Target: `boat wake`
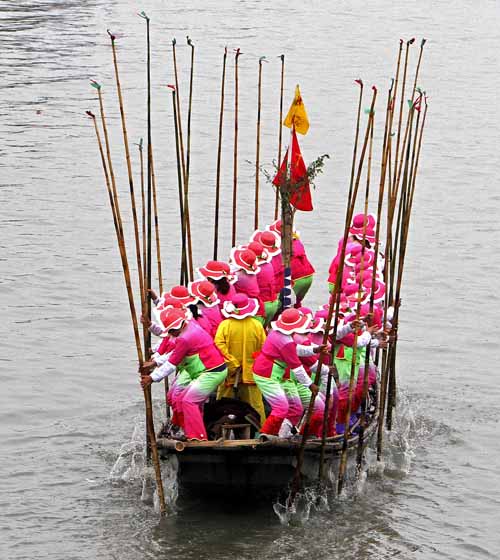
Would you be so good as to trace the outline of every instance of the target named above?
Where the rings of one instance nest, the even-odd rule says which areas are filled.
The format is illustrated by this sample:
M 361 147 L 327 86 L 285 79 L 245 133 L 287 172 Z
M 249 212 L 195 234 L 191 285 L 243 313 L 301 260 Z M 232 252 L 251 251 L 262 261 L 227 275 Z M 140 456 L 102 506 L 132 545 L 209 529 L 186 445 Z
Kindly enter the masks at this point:
M 159 507 L 154 468 L 148 462 L 146 456 L 146 439 L 144 417 L 138 414 L 134 420 L 134 424 L 130 440 L 122 445 L 109 474 L 109 480 L 111 484 L 137 486 L 138 492 L 140 487 L 141 502 L 154 506 L 154 512 L 159 512 Z M 160 462 L 166 503 L 169 505 L 169 513 L 175 513 L 178 494 L 177 474 L 178 468 L 178 462 L 176 456 L 171 456 Z
M 406 477 L 410 472 L 416 449 L 426 437 L 434 431 L 424 420 L 419 418 L 419 413 L 407 395 L 401 392 L 399 396 L 399 401 L 393 419 L 393 430 L 384 432 L 384 445 L 382 461 L 377 461 L 375 437 L 366 449 L 362 467 L 359 472 L 355 464 L 348 465 L 342 493 L 338 495 L 336 491 L 338 470 L 335 464 L 327 473 L 327 484 L 321 488 L 317 484 L 312 487 L 305 487 L 291 502 L 289 494 L 285 500 L 277 500 L 273 505 L 273 509 L 281 524 L 293 526 L 301 525 L 310 520 L 313 515 L 332 511 L 341 506 L 347 506 L 366 494 L 367 487 L 371 482 L 390 479 L 400 480 Z

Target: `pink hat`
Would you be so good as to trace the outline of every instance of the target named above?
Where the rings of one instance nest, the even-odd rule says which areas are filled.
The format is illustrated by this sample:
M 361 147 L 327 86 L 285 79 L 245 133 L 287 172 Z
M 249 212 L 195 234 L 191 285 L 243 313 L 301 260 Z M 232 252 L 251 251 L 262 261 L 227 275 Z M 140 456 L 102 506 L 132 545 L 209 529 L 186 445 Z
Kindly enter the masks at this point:
M 220 280 L 223 278 L 228 278 L 228 281 L 232 279 L 230 272 L 230 268 L 228 264 L 224 262 L 220 261 L 208 261 L 206 265 L 197 269 L 198 273 L 205 278 L 215 280 Z
M 361 262 L 363 262 L 363 270 L 367 269 L 372 267 L 375 261 L 375 252 L 371 251 L 365 249 L 364 255 L 361 253 L 353 258 L 356 268 L 356 273 L 359 273 L 361 270 Z
M 310 308 L 304 307 L 303 306 L 299 308 L 299 309 L 303 314 L 308 316 L 312 319 L 314 315 L 312 310 Z
M 362 246 L 358 243 L 351 243 L 346 246 L 346 251 L 344 261 L 348 266 L 355 266 L 356 262 L 355 259 L 358 257 L 362 250 Z
M 172 330 L 181 328 L 191 318 L 191 314 L 188 310 L 182 309 L 171 308 L 167 308 L 160 313 L 160 320 L 165 330 L 160 336 L 164 337 L 168 336 L 169 331 Z
M 238 293 L 230 300 L 225 301 L 221 311 L 224 316 L 228 318 L 241 319 L 252 316 L 255 316 L 259 307 L 259 303 L 257 299 L 253 298 L 248 298 L 247 294 Z
M 196 302 L 201 302 L 207 307 L 212 307 L 218 304 L 219 300 L 217 296 L 215 285 L 207 280 L 198 280 L 190 283 L 188 287 L 190 292 L 197 300 Z
M 273 257 L 281 252 L 281 237 L 276 232 L 268 231 L 260 231 L 256 230 L 251 236 L 251 240 L 259 242 L 264 248 L 270 257 Z
M 321 312 L 317 312 L 312 319 L 310 324 L 307 330 L 310 333 L 314 333 L 323 332 L 326 320 L 327 319 L 317 315 Z
M 300 310 L 293 308 L 284 310 L 277 320 L 271 323 L 271 327 L 275 330 L 288 335 L 295 333 L 295 332 L 302 333 L 306 332 L 311 320 L 308 316 L 303 314 Z
M 244 271 L 248 274 L 255 274 L 260 271 L 260 269 L 256 262 L 257 258 L 255 253 L 251 249 L 233 248 L 231 251 L 231 260 L 236 267 Z
M 160 312 L 166 309 L 171 308 L 183 309 L 186 306 L 182 302 L 177 299 L 172 298 L 169 294 L 164 294 L 156 307 L 156 312 Z
M 281 237 L 282 229 L 282 221 L 283 220 L 279 219 L 275 221 L 266 228 L 267 230 L 278 233 Z
M 361 238 L 363 235 L 363 231 L 365 223 L 365 217 L 363 213 L 356 215 L 353 219 L 351 227 L 349 231 L 350 235 L 354 235 L 358 238 Z M 372 214 L 367 214 L 366 219 L 366 235 L 374 235 L 374 230 L 376 223 L 376 217 Z
M 167 292 L 162 295 L 163 300 L 167 299 L 175 301 L 183 305 L 188 305 L 194 303 L 195 299 L 189 292 L 187 288 L 181 285 L 178 285 L 171 288 L 170 292 Z
M 384 300 L 385 294 L 385 284 L 379 280 L 375 279 L 374 303 L 378 303 Z M 371 278 L 364 281 L 363 285 L 368 292 L 368 295 L 370 295 L 372 287 L 372 282 Z
M 256 255 L 257 259 L 257 263 L 260 264 L 270 262 L 271 259 L 270 256 L 262 244 L 256 241 L 251 241 L 245 248 L 252 250 Z

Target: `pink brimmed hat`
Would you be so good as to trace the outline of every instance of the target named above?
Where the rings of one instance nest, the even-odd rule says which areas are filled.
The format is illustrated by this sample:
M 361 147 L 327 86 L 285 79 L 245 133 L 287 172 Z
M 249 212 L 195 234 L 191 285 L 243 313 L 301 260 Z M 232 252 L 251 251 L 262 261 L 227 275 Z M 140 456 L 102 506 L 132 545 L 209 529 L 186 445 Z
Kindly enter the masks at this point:
M 324 332 L 324 328 L 326 319 L 321 316 L 321 312 L 317 312 L 314 316 L 307 330 L 308 330 L 309 333 L 313 333 Z M 320 315 L 317 314 L 319 313 Z
M 381 281 L 376 279 L 375 282 L 374 299 L 374 303 L 379 303 L 384 300 L 386 288 L 385 290 L 385 284 Z M 364 281 L 363 285 L 365 289 L 368 293 L 370 295 L 372 287 L 372 283 L 371 278 Z
M 261 270 L 256 262 L 257 258 L 255 253 L 251 249 L 236 248 L 231 249 L 231 260 L 234 265 L 238 268 L 244 271 L 249 274 L 255 274 Z
M 196 302 L 201 302 L 207 307 L 212 307 L 218 304 L 219 300 L 217 296 L 215 285 L 207 280 L 198 280 L 190 283 L 188 287 L 190 292 L 192 296 L 196 298 Z
M 186 306 L 182 302 L 169 296 L 168 294 L 164 294 L 164 295 L 160 300 L 157 306 L 156 305 L 156 310 L 158 313 L 166 309 L 171 308 L 183 309 Z
M 365 223 L 365 217 L 363 213 L 361 213 L 354 216 L 349 232 L 351 235 L 355 235 L 357 238 L 361 238 L 363 235 L 363 231 Z M 376 217 L 372 214 L 367 214 L 366 219 L 366 235 L 374 235 L 374 231 L 376 223 Z
M 198 273 L 205 278 L 215 280 L 220 280 L 224 277 L 231 281 L 232 277 L 230 271 L 230 267 L 227 263 L 220 261 L 208 261 L 206 265 L 197 269 Z
M 299 309 L 303 314 L 308 316 L 312 319 L 314 315 L 313 311 L 310 308 L 302 306 Z
M 172 330 L 181 328 L 191 318 L 191 314 L 188 310 L 184 309 L 171 308 L 167 308 L 161 312 L 159 317 L 164 329 L 163 333 L 159 336 L 164 337 L 168 336 L 169 331 Z
M 281 239 L 280 235 L 275 232 L 269 231 L 260 231 L 256 230 L 252 235 L 251 240 L 256 241 L 262 245 L 270 257 L 273 257 L 281 252 Z
M 303 314 L 299 309 L 292 308 L 284 310 L 277 320 L 271 323 L 272 328 L 284 334 L 302 333 L 306 333 L 311 320 L 308 316 Z
M 262 244 L 256 241 L 251 241 L 245 248 L 252 250 L 256 255 L 257 259 L 257 263 L 260 264 L 270 262 L 271 258 L 270 256 Z
M 356 263 L 355 259 L 358 257 L 362 250 L 362 246 L 358 243 L 351 243 L 346 246 L 346 251 L 344 261 L 345 264 L 349 266 L 355 266 Z
M 228 318 L 243 319 L 251 316 L 255 316 L 259 307 L 259 303 L 257 299 L 253 298 L 248 298 L 247 294 L 238 293 L 230 300 L 225 301 L 221 311 L 224 316 Z
M 164 301 L 176 302 L 184 306 L 194 303 L 195 299 L 189 292 L 187 288 L 181 285 L 173 286 L 170 291 L 163 293 L 161 299 Z
M 359 273 L 361 270 L 361 261 L 363 264 L 363 270 L 373 267 L 375 260 L 375 253 L 372 251 L 365 250 L 364 254 L 361 253 L 353 258 L 354 263 L 355 261 L 356 273 Z
M 275 221 L 266 228 L 267 230 L 278 233 L 281 237 L 282 227 L 282 221 L 283 220 L 279 219 Z

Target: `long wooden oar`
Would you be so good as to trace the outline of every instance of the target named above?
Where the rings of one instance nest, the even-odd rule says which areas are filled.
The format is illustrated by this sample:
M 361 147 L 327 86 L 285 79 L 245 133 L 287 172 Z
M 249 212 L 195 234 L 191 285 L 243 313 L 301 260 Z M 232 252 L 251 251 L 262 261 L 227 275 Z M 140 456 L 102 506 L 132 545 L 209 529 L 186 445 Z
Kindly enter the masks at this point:
M 266 57 L 259 57 L 258 84 L 258 91 L 257 114 L 256 148 L 255 180 L 255 193 L 254 216 L 254 229 L 257 230 L 259 221 L 259 186 L 260 164 L 260 141 L 261 119 L 261 109 L 262 87 L 262 64 Z
M 354 394 L 354 389 L 357 358 L 357 352 L 358 328 L 354 333 L 354 338 L 352 348 L 352 357 L 348 393 L 348 402 L 344 420 L 344 435 L 338 474 L 337 492 L 340 496 L 343 488 L 347 463 L 347 457 L 348 443 L 351 432 L 350 423 L 350 419 L 352 408 L 352 401 Z M 370 117 L 371 122 L 369 142 L 369 152 L 367 166 L 367 174 L 365 194 L 362 245 L 361 258 L 361 262 L 358 285 L 358 297 L 362 289 L 363 284 L 364 258 L 366 247 L 366 236 L 369 194 L 370 190 L 371 168 L 373 144 L 374 116 L 372 113 Z M 361 298 L 359 298 L 356 309 L 356 321 L 360 321 L 361 303 Z
M 220 186 L 221 164 L 222 142 L 223 120 L 224 107 L 225 89 L 226 63 L 227 57 L 227 46 L 224 50 L 221 86 L 221 98 L 219 120 L 218 145 L 217 156 L 216 184 L 215 207 L 214 230 L 214 236 L 213 259 L 217 261 L 218 249 L 219 216 L 220 200 Z
M 285 54 L 280 55 L 281 63 L 281 71 L 280 94 L 280 100 L 279 121 L 278 144 L 278 149 L 277 166 L 279 167 L 281 163 L 282 151 L 282 135 L 283 107 L 284 85 L 284 72 Z M 278 216 L 279 206 L 279 188 L 276 188 L 275 201 L 274 220 L 277 220 Z
M 342 246 L 341 251 L 341 257 L 337 271 L 335 282 L 335 287 L 331 296 L 336 303 L 334 322 L 334 328 L 333 338 L 336 342 L 338 321 L 340 297 L 342 284 L 344 260 L 351 217 L 354 211 L 354 206 L 352 202 L 354 182 L 356 167 L 362 104 L 364 85 L 362 79 L 358 79 L 354 82 L 359 85 L 359 92 L 352 160 L 349 188 L 346 205 Z M 323 420 L 322 437 L 318 477 L 318 482 L 321 487 L 324 477 L 325 466 L 324 464 L 326 440 L 329 422 L 330 406 L 330 402 L 332 390 L 332 386 L 334 379 L 332 374 L 329 374 L 327 381 L 324 416 Z M 335 353 L 333 344 L 331 355 L 331 362 L 333 366 Z M 335 417 L 333 421 L 335 424 Z
M 236 244 L 237 218 L 237 184 L 238 162 L 238 98 L 239 94 L 238 89 L 238 60 L 241 53 L 239 48 L 235 50 L 235 86 L 234 109 L 234 133 L 233 156 L 233 183 L 232 206 L 232 246 L 234 247 Z
M 330 302 L 323 341 L 326 346 L 332 322 L 335 313 L 334 329 L 332 337 L 332 346 L 335 346 L 339 312 L 343 265 L 347 240 L 347 234 L 345 232 L 340 258 L 335 287 Z M 310 421 L 314 407 L 315 395 L 313 394 L 311 398 L 307 412 L 300 446 L 298 451 L 297 462 L 292 487 L 288 501 L 288 505 L 292 505 L 301 486 L 301 475 L 305 446 L 309 432 Z M 352 202 L 346 217 L 346 223 L 350 224 L 353 214 L 365 156 L 368 144 L 371 125 L 373 117 L 377 91 L 373 86 L 373 94 L 370 109 L 370 115 L 367 126 L 352 195 Z M 325 355 L 322 352 L 319 357 L 317 369 L 314 380 L 316 386 L 319 382 L 321 373 L 321 369 L 325 359 Z
M 140 241 L 134 189 L 134 185 L 129 147 L 125 115 L 119 74 L 115 42 L 116 38 L 109 30 L 107 30 L 111 43 L 116 83 L 119 105 L 121 120 L 124 145 L 126 162 L 129 185 L 134 231 L 138 277 L 141 296 L 144 291 Z

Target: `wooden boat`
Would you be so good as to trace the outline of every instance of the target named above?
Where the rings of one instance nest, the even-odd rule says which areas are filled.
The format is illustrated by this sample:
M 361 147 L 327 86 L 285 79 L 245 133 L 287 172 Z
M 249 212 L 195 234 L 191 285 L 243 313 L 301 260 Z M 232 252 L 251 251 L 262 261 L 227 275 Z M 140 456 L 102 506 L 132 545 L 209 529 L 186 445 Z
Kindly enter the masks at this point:
M 281 492 L 286 490 L 295 473 L 297 454 L 301 440 L 300 436 L 288 439 L 271 436 L 262 436 L 258 438 L 232 439 L 223 436 L 215 440 L 199 442 L 187 442 L 166 438 L 159 434 L 157 442 L 160 457 L 164 459 L 174 456 L 178 459 L 178 476 L 180 494 L 212 495 L 242 498 L 248 500 L 266 496 L 275 497 Z M 318 477 L 321 443 L 320 439 L 309 439 L 305 447 L 302 474 L 304 484 L 313 483 Z M 327 439 L 324 457 L 326 472 L 336 479 L 344 436 L 342 434 Z M 376 432 L 378 415 L 376 404 L 371 401 L 367 408 L 363 445 L 364 450 Z M 359 442 L 359 421 L 351 429 L 351 435 L 348 440 L 348 461 L 355 461 Z

